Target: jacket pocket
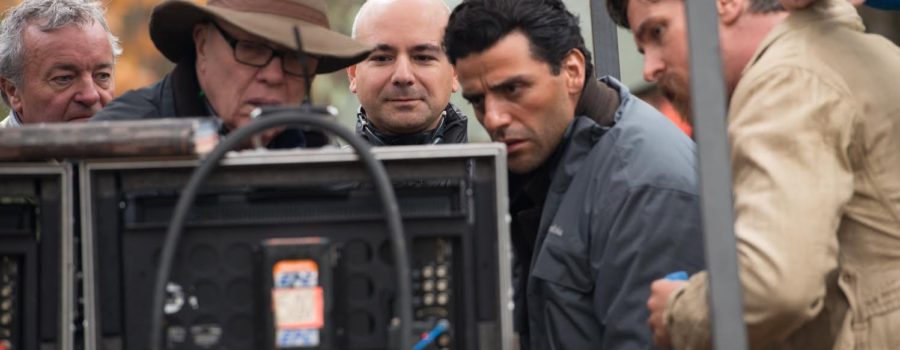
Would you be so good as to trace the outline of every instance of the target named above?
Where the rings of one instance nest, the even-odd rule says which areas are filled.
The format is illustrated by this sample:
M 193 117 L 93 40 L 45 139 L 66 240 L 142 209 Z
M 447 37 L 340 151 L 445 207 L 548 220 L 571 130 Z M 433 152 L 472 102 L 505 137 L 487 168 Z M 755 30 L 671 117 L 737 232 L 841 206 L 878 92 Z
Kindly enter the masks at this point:
M 893 271 L 886 273 L 868 272 L 858 274 L 846 272 L 842 274 L 842 288 L 847 292 L 856 292 L 855 298 L 850 296 L 850 303 L 852 319 L 849 331 L 853 333 L 854 349 L 861 350 L 900 349 L 900 271 Z
M 867 338 L 870 349 L 900 349 L 900 279 L 895 279 L 887 281 L 882 281 L 882 284 L 873 290 L 878 292 L 874 294 L 865 293 L 865 298 L 861 300 L 861 305 L 870 316 L 866 320 L 868 331 L 864 334 L 858 334 Z
M 588 245 L 576 237 L 571 237 L 566 235 L 576 235 L 576 231 L 565 233 L 557 225 L 552 225 L 545 239 L 536 256 L 531 276 L 584 293 L 590 293 L 594 287 L 594 281 L 591 271 Z

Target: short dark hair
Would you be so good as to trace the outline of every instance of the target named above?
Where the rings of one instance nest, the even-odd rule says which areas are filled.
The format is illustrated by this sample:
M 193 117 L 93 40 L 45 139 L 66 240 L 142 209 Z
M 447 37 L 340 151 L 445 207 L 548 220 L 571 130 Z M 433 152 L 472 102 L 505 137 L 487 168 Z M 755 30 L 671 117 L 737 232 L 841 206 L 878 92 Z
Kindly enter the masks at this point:
M 585 79 L 590 79 L 593 73 L 590 52 L 586 49 L 579 24 L 578 17 L 569 12 L 561 0 L 466 0 L 454 9 L 450 17 L 446 30 L 443 43 L 451 64 L 455 64 L 457 60 L 474 53 L 480 53 L 490 48 L 505 36 L 515 31 L 523 33 L 529 40 L 531 53 L 534 58 L 549 64 L 551 72 L 555 75 L 560 73 L 562 61 L 573 48 L 581 51 L 585 58 Z
M 607 0 L 607 6 L 608 12 L 613 21 L 620 26 L 630 30 L 631 26 L 628 21 L 627 12 L 628 5 L 630 0 Z M 784 9 L 778 0 L 750 0 L 750 4 L 749 11 L 752 13 L 765 13 L 779 11 L 783 11 Z M 660 0 L 647 0 L 646 1 L 656 2 Z

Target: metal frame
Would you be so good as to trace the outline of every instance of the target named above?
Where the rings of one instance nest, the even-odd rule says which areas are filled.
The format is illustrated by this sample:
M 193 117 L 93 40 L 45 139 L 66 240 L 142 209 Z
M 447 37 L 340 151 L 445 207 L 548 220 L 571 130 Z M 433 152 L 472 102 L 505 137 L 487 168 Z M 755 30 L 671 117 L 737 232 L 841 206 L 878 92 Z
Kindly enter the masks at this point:
M 513 350 L 514 337 L 513 333 L 510 290 L 512 289 L 510 260 L 502 257 L 510 257 L 511 247 L 509 225 L 505 146 L 499 143 L 468 144 L 433 146 L 408 146 L 376 147 L 371 150 L 378 160 L 395 160 L 474 157 L 485 156 L 493 157 L 496 169 L 497 211 L 502 216 L 498 218 L 498 231 L 497 242 L 499 286 L 498 291 L 501 350 Z M 122 170 L 133 169 L 190 167 L 199 165 L 198 159 L 147 158 L 136 159 L 103 159 L 82 161 L 80 165 L 81 214 L 82 220 L 82 253 L 84 277 L 85 320 L 87 324 L 84 343 L 86 349 L 100 349 L 99 344 L 100 338 L 97 310 L 96 276 L 93 258 L 96 244 L 94 235 L 91 202 L 91 172 L 97 170 Z M 289 163 L 297 164 L 312 163 L 344 163 L 359 160 L 353 149 L 328 149 L 310 150 L 298 149 L 282 151 L 256 151 L 232 152 L 221 162 L 224 167 L 282 164 Z
M 74 197 L 74 187 L 72 169 L 71 165 L 67 163 L 4 163 L 0 168 L 0 175 L 60 175 L 61 206 L 60 231 L 60 284 L 59 333 L 58 345 L 61 350 L 74 350 L 73 320 L 75 308 L 74 287 L 75 272 L 74 255 L 73 211 Z
M 746 330 L 743 318 L 742 288 L 740 282 L 734 228 L 733 189 L 731 171 L 730 148 L 727 136 L 726 103 L 727 99 L 718 33 L 719 18 L 715 2 L 685 1 L 688 24 L 691 76 L 691 90 L 695 119 L 695 136 L 698 145 L 701 203 L 707 271 L 709 280 L 708 294 L 710 309 L 710 325 L 714 349 L 747 350 Z
M 608 75 L 621 80 L 617 27 L 610 17 L 606 8 L 606 0 L 590 0 L 592 37 L 593 46 L 595 77 L 599 78 Z
M 94 244 L 93 221 L 90 215 L 92 211 L 91 204 L 91 188 L 89 178 L 90 168 L 86 162 L 80 162 L 79 167 L 79 173 L 80 213 L 82 230 L 81 232 L 82 254 L 84 313 L 85 328 L 84 333 L 84 343 L 85 349 L 95 350 L 99 349 L 98 344 L 100 329 L 97 314 L 98 309 L 95 284 L 96 282 L 94 260 Z

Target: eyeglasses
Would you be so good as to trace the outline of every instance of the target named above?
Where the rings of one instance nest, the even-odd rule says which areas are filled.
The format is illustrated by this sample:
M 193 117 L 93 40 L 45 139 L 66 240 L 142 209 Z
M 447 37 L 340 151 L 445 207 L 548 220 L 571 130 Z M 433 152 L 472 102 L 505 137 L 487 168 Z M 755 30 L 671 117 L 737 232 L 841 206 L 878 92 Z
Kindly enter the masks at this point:
M 234 59 L 243 64 L 259 68 L 267 66 L 272 60 L 276 56 L 281 58 L 282 68 L 285 73 L 296 76 L 304 77 L 304 69 L 301 64 L 297 53 L 292 51 L 285 51 L 277 50 L 263 43 L 237 39 L 226 31 L 214 21 L 211 21 L 214 26 L 233 50 Z

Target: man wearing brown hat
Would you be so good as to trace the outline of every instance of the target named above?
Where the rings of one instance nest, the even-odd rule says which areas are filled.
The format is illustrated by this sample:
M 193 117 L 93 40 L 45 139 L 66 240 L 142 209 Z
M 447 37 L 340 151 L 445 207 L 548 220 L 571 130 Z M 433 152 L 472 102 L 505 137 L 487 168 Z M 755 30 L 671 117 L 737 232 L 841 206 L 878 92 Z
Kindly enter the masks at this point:
M 177 66 L 160 81 L 151 86 L 124 94 L 96 115 L 92 120 L 122 120 L 170 117 L 217 116 L 221 122 L 223 134 L 249 123 L 251 110 L 261 106 L 299 104 L 306 95 L 306 74 L 326 73 L 335 71 L 357 62 L 366 57 L 370 48 L 329 29 L 325 0 L 212 0 L 205 6 L 184 0 L 168 0 L 154 8 L 149 25 L 151 37 L 157 48 Z M 276 135 L 268 132 L 263 138 L 270 148 L 285 148 L 310 146 L 301 131 L 289 130 Z M 294 27 L 299 28 L 306 60 L 300 60 L 294 33 Z

